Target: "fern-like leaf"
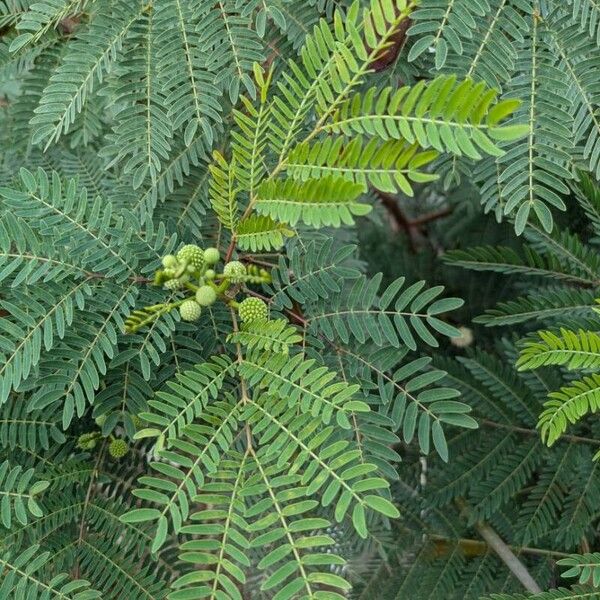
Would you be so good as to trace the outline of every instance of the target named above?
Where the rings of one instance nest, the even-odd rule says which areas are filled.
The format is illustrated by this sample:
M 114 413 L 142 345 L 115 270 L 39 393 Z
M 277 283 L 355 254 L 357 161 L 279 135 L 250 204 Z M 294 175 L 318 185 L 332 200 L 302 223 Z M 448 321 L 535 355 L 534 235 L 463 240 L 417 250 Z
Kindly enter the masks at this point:
M 521 351 L 517 366 L 519 370 L 534 369 L 542 366 L 553 365 L 564 365 L 571 369 L 577 369 L 600 368 L 600 337 L 595 332 L 580 330 L 576 332 L 561 328 L 559 335 L 549 331 L 538 331 L 539 341 L 528 341 Z
M 361 183 L 366 191 L 368 184 L 382 191 L 393 193 L 400 191 L 410 196 L 414 195 L 411 182 L 422 183 L 436 180 L 436 175 L 420 171 L 438 155 L 435 151 L 419 152 L 416 144 L 410 145 L 401 140 L 389 140 L 383 144 L 374 137 L 364 144 L 361 136 L 357 136 L 348 143 L 343 137 L 327 137 L 322 142 L 300 144 L 293 149 L 286 164 L 286 169 L 292 177 L 302 180 L 329 175 L 341 176 L 349 180 Z
M 548 395 L 549 399 L 545 404 L 545 408 L 540 416 L 538 425 L 542 438 L 549 446 L 554 444 L 566 430 L 569 425 L 576 423 L 586 415 L 597 412 L 600 408 L 600 375 L 592 374 L 570 384 Z
M 362 186 L 342 178 L 332 176 L 302 181 L 296 181 L 292 179 L 266 181 L 258 189 L 258 198 L 255 208 L 258 213 L 293 226 L 300 222 L 313 227 L 349 225 L 354 224 L 354 216 L 362 216 L 370 212 L 371 206 L 357 201 L 362 190 Z
M 365 94 L 348 101 L 334 114 L 332 122 L 323 126 L 324 131 L 348 135 L 365 134 L 385 139 L 404 140 L 410 144 L 416 143 L 420 146 L 475 159 L 482 159 L 482 153 L 500 157 L 504 153 L 494 141 L 511 141 L 522 137 L 528 129 L 522 124 L 502 125 L 501 121 L 511 114 L 520 104 L 515 100 L 496 101 L 496 92 L 481 83 L 477 84 L 469 80 L 457 82 L 455 76 L 440 76 L 430 82 L 422 81 L 412 87 L 405 86 L 396 91 L 388 87 L 380 93 L 373 87 Z

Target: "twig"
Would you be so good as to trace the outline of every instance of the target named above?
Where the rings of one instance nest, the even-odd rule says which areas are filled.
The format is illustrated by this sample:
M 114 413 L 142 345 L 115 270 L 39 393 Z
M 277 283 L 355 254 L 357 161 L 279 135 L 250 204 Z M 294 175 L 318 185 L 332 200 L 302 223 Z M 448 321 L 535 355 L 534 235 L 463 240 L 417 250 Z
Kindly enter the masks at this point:
M 449 215 L 453 212 L 453 207 L 447 207 L 416 218 L 410 221 L 412 226 L 419 226 L 439 219 Z
M 245 255 L 241 257 L 247 262 L 250 262 L 257 265 L 267 268 L 272 269 L 276 268 L 278 266 L 250 255 Z
M 103 441 L 98 453 L 87 490 L 82 511 L 78 537 L 76 543 L 79 548 L 84 538 L 85 530 L 87 509 L 91 501 L 95 483 L 100 471 L 100 467 L 105 451 L 108 438 L 105 438 Z M 74 578 L 78 580 L 80 573 L 80 564 L 78 559 L 74 566 Z
M 449 215 L 453 209 L 452 207 L 447 207 L 413 219 L 408 218 L 401 209 L 398 199 L 393 195 L 375 189 L 374 191 L 380 200 L 382 204 L 391 215 L 396 229 L 405 231 L 409 239 L 409 243 L 412 251 L 415 252 L 422 235 L 421 227 L 431 222 Z
M 449 543 L 457 543 L 462 546 L 473 547 L 483 549 L 491 547 L 484 541 L 466 538 L 453 538 L 435 534 L 426 534 L 428 538 L 436 542 Z M 507 546 L 516 553 L 530 554 L 536 556 L 544 556 L 560 558 L 565 558 L 570 556 L 570 554 L 558 551 L 544 549 L 531 547 L 520 547 L 509 545 Z
M 498 423 L 490 420 L 481 420 L 477 421 L 482 425 L 490 427 L 504 429 L 527 435 L 530 435 L 538 437 L 541 433 L 537 430 L 520 427 L 509 424 Z M 598 446 L 600 444 L 600 440 L 592 438 L 566 434 L 563 434 L 559 441 L 569 441 L 579 443 L 585 443 Z
M 475 527 L 481 536 L 495 552 L 513 574 L 522 584 L 526 590 L 532 593 L 541 593 L 542 589 L 533 578 L 523 563 L 517 557 L 510 548 L 490 526 L 482 522 L 475 524 Z
M 475 522 L 474 527 L 487 544 L 498 556 L 514 576 L 519 580 L 526 590 L 532 593 L 541 593 L 542 589 L 533 578 L 525 566 L 513 552 L 509 546 L 504 542 L 492 527 L 483 521 Z M 465 502 L 459 499 L 457 502 L 462 511 L 468 513 L 469 509 Z
M 408 231 L 411 226 L 409 219 L 404 214 L 400 206 L 396 197 L 390 194 L 375 189 L 374 191 L 384 206 L 392 216 L 397 227 Z

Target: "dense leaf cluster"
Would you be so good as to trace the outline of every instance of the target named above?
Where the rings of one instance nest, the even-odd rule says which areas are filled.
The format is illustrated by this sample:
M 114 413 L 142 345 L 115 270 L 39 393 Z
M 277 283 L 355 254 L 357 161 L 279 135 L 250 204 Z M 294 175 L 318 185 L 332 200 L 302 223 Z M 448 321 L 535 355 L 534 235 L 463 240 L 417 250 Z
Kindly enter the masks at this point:
M 600 342 L 597 325 L 600 222 L 598 97 L 600 9 L 592 0 L 133 0 L 0 0 L 0 598 L 190 600 L 396 598 L 518 598 L 524 587 L 493 549 L 472 539 L 483 525 L 497 530 L 544 588 L 544 598 L 594 598 L 599 581 L 597 425 L 586 417 L 600 407 Z M 479 235 L 481 204 L 523 237 L 496 245 Z M 386 206 L 406 235 L 388 232 Z M 572 229 L 562 227 L 562 209 L 575 219 Z M 488 308 L 469 328 L 475 305 Z M 433 257 L 447 249 L 443 272 Z M 500 341 L 497 327 L 514 330 Z M 453 214 L 440 226 L 435 216 Z

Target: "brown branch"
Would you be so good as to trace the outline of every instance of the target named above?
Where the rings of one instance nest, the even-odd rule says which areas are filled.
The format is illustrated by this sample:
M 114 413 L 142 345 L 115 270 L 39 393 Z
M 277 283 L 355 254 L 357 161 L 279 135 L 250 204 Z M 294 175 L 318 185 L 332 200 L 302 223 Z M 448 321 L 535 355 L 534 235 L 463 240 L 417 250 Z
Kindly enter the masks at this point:
M 392 217 L 392 221 L 396 230 L 403 230 L 408 237 L 411 250 L 415 252 L 418 246 L 418 242 L 422 240 L 423 236 L 422 227 L 427 224 L 451 214 L 453 207 L 447 207 L 413 219 L 408 218 L 404 213 L 400 205 L 398 198 L 391 194 L 374 189 L 374 191 L 384 207 Z
M 425 215 L 416 218 L 411 221 L 411 226 L 418 226 L 426 224 L 444 217 L 450 215 L 453 211 L 453 207 L 448 207 L 441 209 Z
M 250 255 L 244 255 L 240 258 L 243 260 L 266 268 L 272 269 L 277 268 L 277 264 L 273 264 Z
M 384 70 L 394 64 L 400 53 L 405 43 L 407 31 L 413 22 L 407 17 L 400 21 L 396 29 L 390 37 L 388 44 L 369 65 L 373 71 L 378 72 Z
M 396 197 L 388 193 L 378 190 L 374 190 L 383 205 L 393 218 L 395 223 L 398 227 L 407 231 L 410 229 L 411 225 L 410 221 L 403 212 Z

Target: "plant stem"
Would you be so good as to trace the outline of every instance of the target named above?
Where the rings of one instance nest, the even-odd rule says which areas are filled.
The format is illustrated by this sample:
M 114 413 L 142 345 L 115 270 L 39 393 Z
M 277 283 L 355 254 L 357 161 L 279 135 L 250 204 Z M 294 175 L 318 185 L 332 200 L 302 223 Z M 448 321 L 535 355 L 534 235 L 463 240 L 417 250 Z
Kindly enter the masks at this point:
M 523 547 L 508 545 L 509 548 L 517 554 L 521 553 L 530 555 L 563 558 L 570 556 L 570 554 L 558 551 L 544 549 L 531 547 Z M 453 538 L 435 534 L 427 534 L 428 538 L 434 541 L 453 543 L 458 543 L 459 545 L 480 547 L 482 550 L 491 546 L 484 541 L 466 538 Z
M 485 426 L 509 430 L 527 435 L 532 435 L 537 437 L 541 434 L 537 430 L 520 427 L 509 424 L 498 423 L 490 420 L 480 420 L 479 423 Z M 559 441 L 569 441 L 577 443 L 585 443 L 598 446 L 600 444 L 600 440 L 579 436 L 565 434 L 567 435 L 562 435 Z
M 477 521 L 474 526 L 478 532 L 487 544 L 498 556 L 515 577 L 519 580 L 526 590 L 532 593 L 541 593 L 542 589 L 530 574 L 526 567 L 513 552 L 511 548 L 505 543 L 492 527 L 483 521 Z M 469 514 L 470 510 L 465 501 L 460 498 L 455 501 L 463 513 Z

